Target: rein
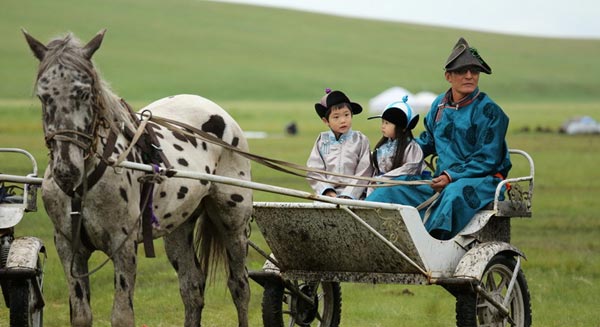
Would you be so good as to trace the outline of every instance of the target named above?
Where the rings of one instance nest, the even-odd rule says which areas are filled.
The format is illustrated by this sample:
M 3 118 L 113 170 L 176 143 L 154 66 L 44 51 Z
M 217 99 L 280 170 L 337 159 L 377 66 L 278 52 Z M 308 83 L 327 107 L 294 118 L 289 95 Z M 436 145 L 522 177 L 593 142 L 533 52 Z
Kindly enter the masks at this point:
M 286 167 L 307 172 L 316 172 L 326 175 L 342 177 L 365 181 L 376 182 L 376 184 L 367 185 L 370 187 L 376 188 L 381 187 L 388 187 L 396 185 L 421 185 L 432 184 L 431 180 L 404 181 L 392 180 L 383 181 L 380 179 L 367 177 L 346 175 L 327 171 L 320 170 L 280 160 L 270 158 L 250 153 L 233 146 L 219 138 L 197 128 L 185 123 L 162 117 L 152 116 L 150 120 L 172 131 L 179 132 L 191 137 L 197 138 L 230 150 L 256 162 L 279 171 L 291 174 L 296 176 L 308 178 L 319 181 L 332 183 L 330 181 L 301 174 L 284 167 Z M 429 216 L 430 210 L 441 193 L 437 192 L 415 208 L 419 211 L 427 207 L 426 220 Z M 367 186 L 363 184 L 335 182 L 334 184 L 345 186 Z M 427 166 L 432 168 L 432 162 L 426 162 Z
M 150 120 L 170 130 L 184 134 L 188 136 L 204 140 L 208 142 L 230 150 L 258 163 L 282 172 L 288 173 L 296 176 L 308 178 L 319 181 L 332 183 L 331 181 L 307 176 L 291 170 L 289 168 L 307 172 L 314 172 L 326 175 L 342 177 L 363 181 L 376 182 L 376 185 L 369 185 L 369 187 L 387 187 L 397 185 L 416 185 L 431 184 L 430 180 L 407 181 L 387 180 L 383 181 L 377 178 L 347 175 L 333 172 L 315 169 L 309 167 L 267 157 L 258 155 L 245 151 L 233 146 L 219 138 L 197 128 L 185 123 L 162 117 L 152 116 Z M 367 186 L 362 184 L 336 182 L 335 184 L 343 186 Z
M 84 150 L 87 156 L 96 155 L 100 160 L 90 175 L 84 164 L 82 183 L 75 189 L 67 193 L 71 198 L 71 209 L 72 227 L 71 240 L 74 248 L 81 245 L 82 209 L 83 201 L 87 193 L 101 178 L 109 166 L 116 167 L 124 161 L 134 147 L 138 146 L 142 148 L 142 153 L 156 151 L 160 157 L 159 161 L 163 163 L 169 176 L 168 171 L 172 167 L 161 149 L 157 147 L 158 143 L 153 129 L 147 123 L 151 121 L 172 131 L 205 141 L 232 151 L 246 158 L 270 168 L 296 176 L 327 182 L 332 182 L 293 171 L 314 172 L 330 176 L 336 176 L 377 183 L 368 187 L 385 187 L 397 185 L 415 185 L 432 184 L 429 180 L 410 181 L 382 180 L 377 178 L 353 176 L 315 169 L 305 166 L 254 154 L 240 149 L 211 134 L 185 123 L 162 117 L 153 116 L 150 111 L 142 111 L 139 120 L 129 104 L 121 98 L 121 103 L 127 110 L 137 128 L 134 133 L 128 129 L 122 131 L 130 141 L 129 146 L 120 154 L 116 161 L 110 158 L 115 149 L 118 136 L 115 126 L 111 127 L 103 118 L 98 119 L 98 110 L 100 106 L 98 102 L 94 103 L 94 114 L 91 135 L 79 131 L 67 129 L 48 133 L 45 138 L 47 147 L 51 149 L 51 140 L 69 142 Z M 128 235 L 114 252 L 105 261 L 88 273 L 81 275 L 76 275 L 71 262 L 71 276 L 78 278 L 86 277 L 101 269 L 125 243 L 135 229 L 142 223 L 142 234 L 146 257 L 155 257 L 152 234 L 153 215 L 152 208 L 147 206 L 152 202 L 153 182 L 159 182 L 157 178 L 158 170 L 152 176 L 142 177 L 138 180 L 142 184 L 140 210 L 140 214 L 135 224 L 131 226 Z M 110 130 L 102 155 L 96 153 L 97 132 L 100 125 Z M 420 210 L 430 205 L 437 197 L 437 192 L 434 196 L 417 207 Z M 344 186 L 368 186 L 363 184 L 337 182 L 333 184 Z M 69 135 L 79 136 L 87 141 L 85 143 Z

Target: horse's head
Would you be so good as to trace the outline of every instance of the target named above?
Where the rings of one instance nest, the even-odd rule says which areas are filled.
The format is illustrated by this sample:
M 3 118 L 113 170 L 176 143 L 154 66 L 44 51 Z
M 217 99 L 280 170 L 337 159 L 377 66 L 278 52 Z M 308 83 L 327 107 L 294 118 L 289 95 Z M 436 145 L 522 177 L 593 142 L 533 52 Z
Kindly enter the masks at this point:
M 43 116 L 43 125 L 47 147 L 50 151 L 53 178 L 62 190 L 69 193 L 81 183 L 86 158 L 94 151 L 97 128 L 101 120 L 98 103 L 101 99 L 100 94 L 100 82 L 94 69 L 91 59 L 96 50 L 100 47 L 105 31 L 101 30 L 90 42 L 82 46 L 80 42 L 70 34 L 63 38 L 55 39 L 45 45 L 23 31 L 30 48 L 35 56 L 40 62 L 35 91 L 42 104 Z

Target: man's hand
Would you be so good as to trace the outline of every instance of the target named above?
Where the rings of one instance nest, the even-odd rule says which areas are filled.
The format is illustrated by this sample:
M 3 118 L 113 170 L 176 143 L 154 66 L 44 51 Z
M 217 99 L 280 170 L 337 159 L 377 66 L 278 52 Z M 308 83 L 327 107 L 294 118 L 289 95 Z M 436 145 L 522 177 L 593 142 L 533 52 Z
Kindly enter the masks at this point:
M 441 175 L 437 177 L 432 179 L 432 182 L 431 187 L 437 192 L 441 192 L 445 187 L 447 185 L 450 183 L 450 178 L 445 174 L 441 174 Z

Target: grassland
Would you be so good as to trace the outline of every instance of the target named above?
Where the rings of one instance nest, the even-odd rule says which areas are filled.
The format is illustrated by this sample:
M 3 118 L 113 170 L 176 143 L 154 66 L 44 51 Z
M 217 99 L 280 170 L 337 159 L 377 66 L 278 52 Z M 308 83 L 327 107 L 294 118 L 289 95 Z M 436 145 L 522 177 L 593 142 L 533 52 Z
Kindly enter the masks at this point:
M 355 100 L 365 104 L 369 98 L 390 86 L 401 85 L 412 91 L 430 90 L 439 93 L 447 87 L 441 76 L 441 63 L 460 34 L 476 45 L 495 73 L 481 78 L 481 87 L 495 98 L 512 119 L 507 139 L 510 147 L 528 151 L 537 163 L 533 218 L 513 221 L 513 243 L 528 255 L 523 267 L 530 286 L 535 326 L 600 326 L 597 308 L 600 301 L 600 223 L 598 212 L 600 141 L 597 135 L 567 136 L 555 132 L 563 121 L 573 116 L 589 115 L 599 120 L 600 65 L 596 62 L 600 54 L 600 41 L 530 38 L 342 18 L 200 1 L 123 1 L 83 2 L 64 0 L 59 3 L 9 0 L 2 3 L 0 31 L 4 36 L 0 56 L 0 113 L 0 147 L 22 147 L 34 153 L 42 171 L 47 162 L 38 103 L 31 97 L 36 64 L 18 30 L 22 26 L 42 41 L 71 30 L 85 41 L 104 26 L 109 29 L 103 45 L 95 57 L 96 64 L 115 90 L 138 108 L 159 97 L 179 93 L 195 93 L 211 98 L 227 109 L 246 131 L 267 131 L 269 138 L 249 140 L 252 152 L 303 164 L 316 135 L 324 128 L 311 108 L 326 86 L 343 89 Z M 343 326 L 453 326 L 453 298 L 440 288 L 391 285 L 343 284 Z M 181 326 L 183 314 L 176 276 L 157 240 L 157 259 L 140 259 L 135 302 L 137 325 L 158 326 Z M 40 203 L 40 211 L 26 217 L 17 227 L 17 234 L 42 237 L 49 250 L 45 274 L 46 326 L 67 326 L 69 308 L 64 277 L 52 239 L 52 226 Z M 208 290 L 204 326 L 235 326 L 235 314 L 224 282 L 218 278 Z M 110 265 L 92 277 L 92 302 L 96 326 L 109 326 L 113 279 Z M 254 164 L 253 181 L 307 190 L 305 181 Z M 373 142 L 380 136 L 377 123 L 366 120 L 364 114 L 355 117 L 354 128 L 365 132 Z M 251 326 L 260 326 L 261 287 L 252 283 Z M 24 175 L 27 162 L 0 158 L 0 171 Z M 290 200 L 273 194 L 255 192 L 255 201 Z M 249 269 L 258 269 L 264 260 L 251 250 L 248 261 Z M 293 120 L 298 124 L 299 134 L 293 137 L 284 134 L 284 126 Z M 257 228 L 253 225 L 253 241 L 265 245 Z M 0 307 L 0 326 L 7 325 L 6 309 Z M 99 264 L 106 257 L 97 253 L 90 266 Z M 514 173 L 523 171 L 517 161 Z M 415 295 L 406 295 L 405 288 Z

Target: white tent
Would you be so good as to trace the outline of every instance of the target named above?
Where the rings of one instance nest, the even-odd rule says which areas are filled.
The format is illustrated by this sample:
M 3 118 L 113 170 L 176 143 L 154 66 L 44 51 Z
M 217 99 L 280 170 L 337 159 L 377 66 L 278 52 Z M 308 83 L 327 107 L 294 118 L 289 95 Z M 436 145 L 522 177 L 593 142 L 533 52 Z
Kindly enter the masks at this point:
M 395 86 L 386 90 L 374 97 L 369 102 L 369 109 L 370 113 L 381 113 L 387 105 L 395 101 L 401 101 L 404 96 L 408 96 L 408 103 L 416 112 L 423 113 L 428 111 L 432 102 L 437 96 L 433 93 L 425 91 L 414 94 L 407 90 L 399 86 Z
M 579 117 L 573 118 L 567 121 L 561 126 L 560 131 L 567 134 L 595 134 L 600 133 L 600 123 L 596 122 L 592 117 L 586 116 L 582 116 L 584 117 Z
M 434 93 L 427 91 L 423 91 L 416 94 L 412 103 L 409 97 L 409 104 L 418 112 L 427 113 L 430 109 L 431 105 L 438 95 Z

